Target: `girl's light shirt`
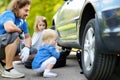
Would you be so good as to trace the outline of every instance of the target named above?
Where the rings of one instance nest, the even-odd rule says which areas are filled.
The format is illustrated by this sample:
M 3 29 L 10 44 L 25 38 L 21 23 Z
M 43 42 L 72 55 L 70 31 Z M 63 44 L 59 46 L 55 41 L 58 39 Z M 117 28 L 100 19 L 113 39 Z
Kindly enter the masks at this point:
M 32 38 L 32 46 L 38 50 L 40 49 L 42 42 L 41 38 L 42 36 L 42 32 L 41 31 L 39 32 L 34 32 Z

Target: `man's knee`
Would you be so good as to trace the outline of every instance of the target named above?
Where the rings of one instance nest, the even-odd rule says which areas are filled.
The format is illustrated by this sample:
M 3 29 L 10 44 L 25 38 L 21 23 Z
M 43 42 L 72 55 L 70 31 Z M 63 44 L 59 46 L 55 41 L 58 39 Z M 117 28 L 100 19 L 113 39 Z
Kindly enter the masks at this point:
M 19 33 L 17 32 L 13 32 L 15 33 L 8 33 L 0 35 L 1 39 L 0 37 L 0 48 L 3 47 L 4 47 L 9 44 L 14 42 L 17 38 L 18 36 L 19 38 Z
M 18 32 L 15 32 L 10 34 L 11 35 L 11 39 L 10 37 L 8 44 L 9 42 L 9 44 L 14 42 L 19 36 L 20 34 Z
M 4 37 L 7 38 L 3 41 L 2 41 L 4 44 L 3 48 L 4 47 L 5 47 L 14 42 L 14 40 L 15 42 L 18 37 L 19 37 L 19 33 L 18 32 L 14 32 L 12 33 L 6 33 Z

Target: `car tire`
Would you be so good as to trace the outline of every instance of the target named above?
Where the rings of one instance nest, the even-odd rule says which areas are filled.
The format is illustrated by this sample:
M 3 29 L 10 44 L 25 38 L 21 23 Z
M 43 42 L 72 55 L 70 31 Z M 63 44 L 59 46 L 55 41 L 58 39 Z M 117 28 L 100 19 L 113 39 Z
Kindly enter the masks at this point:
M 81 59 L 82 61 L 82 67 L 84 75 L 89 79 L 87 80 L 111 80 L 108 78 L 110 78 L 114 70 L 116 61 L 116 56 L 108 54 L 101 54 L 96 52 L 98 52 L 95 46 L 100 45 L 95 43 L 96 42 L 95 35 L 95 19 L 91 19 L 87 24 L 85 28 L 84 35 L 83 33 L 82 49 Z

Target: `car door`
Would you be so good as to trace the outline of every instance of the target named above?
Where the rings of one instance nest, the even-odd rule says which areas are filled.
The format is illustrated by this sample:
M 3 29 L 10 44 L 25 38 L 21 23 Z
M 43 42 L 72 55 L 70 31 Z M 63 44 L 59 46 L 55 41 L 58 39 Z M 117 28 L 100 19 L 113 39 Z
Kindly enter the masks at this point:
M 56 24 L 57 30 L 60 34 L 60 40 L 64 41 L 65 43 L 66 41 L 69 42 L 67 41 L 73 42 L 77 40 L 77 29 L 76 24 L 80 14 L 80 11 L 82 7 L 85 0 L 67 0 L 64 4 L 59 10 L 57 13 L 57 17 Z

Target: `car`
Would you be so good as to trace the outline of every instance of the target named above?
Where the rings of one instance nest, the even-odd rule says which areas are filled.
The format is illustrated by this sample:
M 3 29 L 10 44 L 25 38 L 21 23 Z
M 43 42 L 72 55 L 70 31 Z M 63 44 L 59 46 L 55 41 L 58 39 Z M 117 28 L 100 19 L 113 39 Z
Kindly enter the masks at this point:
M 58 34 L 58 45 L 61 46 L 64 51 L 66 51 L 66 52 L 68 56 L 73 47 L 74 48 L 78 49 L 77 53 L 76 54 L 80 65 L 84 74 L 87 78 L 89 80 L 110 80 L 111 76 L 113 73 L 116 66 L 116 64 L 119 58 L 118 58 L 120 54 L 120 0 L 64 0 L 64 4 L 60 7 L 54 15 L 52 21 L 52 29 L 56 30 Z

